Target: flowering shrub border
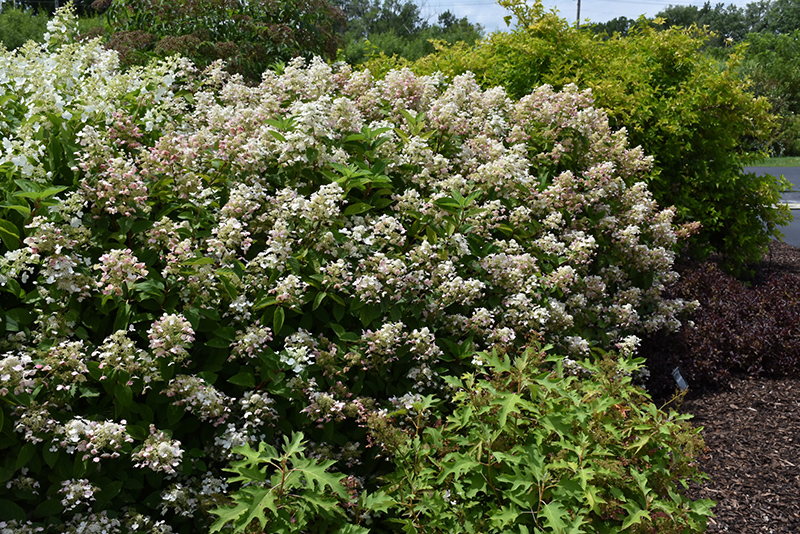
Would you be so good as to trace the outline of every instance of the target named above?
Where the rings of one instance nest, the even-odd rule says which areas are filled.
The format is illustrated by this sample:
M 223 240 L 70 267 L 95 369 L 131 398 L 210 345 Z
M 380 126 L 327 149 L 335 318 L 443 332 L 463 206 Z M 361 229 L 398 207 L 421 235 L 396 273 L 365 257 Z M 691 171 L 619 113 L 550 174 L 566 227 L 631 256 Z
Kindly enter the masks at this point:
M 449 396 L 446 379 L 488 364 L 478 350 L 514 357 L 543 342 L 572 357 L 585 357 L 594 349 L 615 349 L 630 357 L 642 332 L 676 327 L 691 303 L 661 297 L 662 288 L 675 279 L 673 248 L 692 228 L 672 224 L 673 210 L 658 208 L 644 184 L 652 162 L 638 149 L 628 149 L 624 131 L 612 132 L 604 113 L 592 107 L 591 94 L 569 86 L 559 93 L 546 86 L 515 103 L 499 88 L 482 91 L 468 73 L 452 81 L 395 70 L 379 81 L 345 66 L 295 60 L 280 73 L 266 71 L 259 87 L 248 86 L 217 64 L 200 73 L 186 60 L 174 59 L 123 73 L 116 70 L 116 56 L 95 42 L 67 44 L 75 22 L 67 8 L 50 23 L 47 43 L 0 55 L 4 138 L 0 164 L 3 174 L 1 289 L 3 293 L 0 381 L 3 414 L 0 445 L 7 454 L 0 504 L 17 523 L 75 533 L 91 526 L 105 531 L 194 532 L 210 526 L 209 511 L 228 501 L 224 468 L 237 460 L 236 447 L 263 442 L 269 444 L 302 429 L 310 458 L 334 462 L 354 496 L 369 495 L 394 468 L 380 450 L 403 445 L 407 420 L 396 415 L 431 395 Z M 101 488 L 90 496 L 72 490 L 79 486 Z

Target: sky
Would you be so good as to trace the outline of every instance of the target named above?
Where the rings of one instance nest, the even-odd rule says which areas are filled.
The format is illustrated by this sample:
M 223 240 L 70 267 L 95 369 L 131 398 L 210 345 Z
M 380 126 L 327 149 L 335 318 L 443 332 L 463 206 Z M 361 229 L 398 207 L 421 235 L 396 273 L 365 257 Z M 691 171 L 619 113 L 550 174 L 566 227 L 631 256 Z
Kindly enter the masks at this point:
M 459 18 L 466 17 L 470 22 L 481 24 L 487 33 L 508 28 L 502 18 L 510 13 L 504 8 L 499 6 L 492 0 L 415 0 L 421 8 L 421 12 L 432 24 L 437 21 L 438 15 L 448 10 Z M 689 5 L 702 6 L 705 1 L 677 0 L 581 0 L 581 21 L 604 22 L 622 16 L 635 19 L 643 14 L 648 17 L 652 17 L 670 5 Z M 577 12 L 577 0 L 544 0 L 545 9 L 556 8 L 561 16 L 571 24 L 575 23 Z M 731 4 L 743 7 L 754 0 L 711 0 L 712 6 L 718 3 Z

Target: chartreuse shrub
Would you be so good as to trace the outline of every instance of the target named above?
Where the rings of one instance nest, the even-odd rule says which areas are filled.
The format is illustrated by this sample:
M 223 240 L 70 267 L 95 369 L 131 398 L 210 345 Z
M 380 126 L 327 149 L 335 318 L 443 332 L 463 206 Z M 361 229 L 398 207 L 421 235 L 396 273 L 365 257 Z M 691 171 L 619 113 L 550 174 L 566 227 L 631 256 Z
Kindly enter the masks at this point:
M 406 427 L 411 439 L 389 439 L 384 447 L 397 465 L 383 489 L 371 498 L 400 510 L 400 520 L 405 532 L 544 532 L 641 532 L 678 533 L 703 531 L 711 501 L 690 502 L 682 493 L 687 478 L 699 479 L 693 459 L 703 448 L 698 429 L 691 428 L 685 415 L 661 412 L 631 382 L 631 373 L 637 370 L 642 360 L 616 359 L 608 355 L 580 362 L 547 356 L 532 348 L 513 360 L 484 353 L 478 369 L 459 378 L 447 377 L 453 407 L 443 422 L 434 417 L 439 400 L 429 396 L 392 415 L 408 420 Z
M 759 260 L 770 240 L 779 235 L 778 227 L 790 221 L 790 213 L 779 201 L 781 191 L 789 188 L 786 182 L 770 176 L 760 177 L 743 172 L 743 167 L 763 157 L 751 148 L 767 142 L 773 125 L 768 100 L 754 97 L 738 73 L 743 54 L 734 52 L 726 63 L 720 63 L 702 51 L 710 35 L 698 28 L 662 30 L 643 20 L 626 34 L 606 39 L 572 27 L 554 13 L 545 12 L 540 1 L 530 5 L 520 0 L 500 1 L 513 12 L 514 31 L 493 34 L 474 47 L 441 44 L 438 52 L 409 66 L 420 75 L 439 71 L 451 77 L 471 70 L 482 87 L 504 86 L 514 98 L 521 98 L 540 85 L 549 84 L 558 89 L 572 83 L 592 90 L 596 106 L 606 111 L 613 128 L 627 128 L 629 142 L 654 156 L 654 171 L 647 178 L 648 187 L 661 206 L 675 206 L 677 222 L 698 222 L 702 229 L 687 242 L 689 255 L 702 258 L 715 251 L 724 254 L 727 270 L 738 273 Z
M 688 415 L 659 411 L 630 379 L 642 362 L 601 353 L 581 362 L 566 358 L 547 356 L 545 351 L 531 348 L 514 359 L 480 352 L 475 370 L 460 377 L 445 376 L 447 401 L 432 395 L 410 401 L 388 414 L 375 414 L 372 418 L 391 421 L 376 432 L 383 452 L 392 459 L 395 470 L 384 477 L 382 489 L 353 501 L 353 517 L 393 511 L 392 523 L 407 533 L 496 532 L 581 532 L 686 533 L 703 531 L 712 501 L 691 501 L 683 495 L 687 480 L 702 480 L 693 459 L 704 447 L 698 431 L 687 422 Z M 245 486 L 232 494 L 238 505 L 213 511 L 220 516 L 217 526 L 233 520 L 240 528 L 252 523 L 273 532 L 297 532 L 326 514 L 344 516 L 333 497 L 345 491 L 337 482 L 344 474 L 324 472 L 334 461 L 318 465 L 300 455 L 304 448 L 299 434 L 286 439 L 283 455 L 262 442 L 257 453 L 248 444 L 234 450 L 246 456 L 230 470 L 238 474 L 229 482 L 272 479 L 270 484 Z M 358 533 L 376 531 L 351 526 L 340 531 Z M 330 488 L 321 499 L 317 488 Z M 449 404 L 446 417 L 441 410 L 443 403 Z
M 215 65 L 202 72 L 179 58 L 121 73 L 116 55 L 97 42 L 73 43 L 74 18 L 63 9 L 50 24 L 47 43 L 0 55 L 2 153 L 0 348 L 0 518 L 15 532 L 201 532 L 214 529 L 326 532 L 387 532 L 413 528 L 408 507 L 427 490 L 401 483 L 412 441 L 434 439 L 411 412 L 419 402 L 426 427 L 461 412 L 462 427 L 447 426 L 447 433 L 462 444 L 489 413 L 470 413 L 452 378 L 478 373 L 466 390 L 479 391 L 490 405 L 516 387 L 500 373 L 490 389 L 483 381 L 496 358 L 522 359 L 543 342 L 574 359 L 590 358 L 593 350 L 612 349 L 631 354 L 641 333 L 677 327 L 688 302 L 660 296 L 673 280 L 673 249 L 690 228 L 673 224 L 674 210 L 658 208 L 646 186 L 652 161 L 611 128 L 589 92 L 543 86 L 515 102 L 501 89 L 481 90 L 469 74 L 451 81 L 396 70 L 378 82 L 367 73 L 297 59 L 252 88 Z M 616 431 L 605 423 L 591 432 L 621 432 L 618 446 L 569 430 L 584 411 L 569 415 L 582 383 L 569 379 L 548 395 L 563 438 L 535 429 L 547 416 L 522 422 L 539 393 L 499 412 L 497 460 L 513 467 L 516 445 L 548 458 L 550 472 L 574 481 L 551 454 L 554 439 L 586 447 L 587 462 L 611 450 L 607 471 L 598 464 L 585 473 L 586 488 L 620 483 L 621 488 L 597 494 L 597 509 L 578 495 L 545 490 L 531 523 L 585 518 L 619 529 L 641 486 L 641 524 L 658 520 L 659 507 L 676 518 L 699 511 L 672 490 L 659 467 L 666 456 L 684 461 L 674 439 L 640 442 L 648 431 L 629 413 L 650 413 L 652 426 L 666 417 L 639 398 L 628 408 L 614 391 L 608 392 L 619 415 Z M 597 388 L 584 401 L 603 403 Z M 448 462 L 443 448 L 430 461 Z M 501 514 L 510 500 L 493 504 Z

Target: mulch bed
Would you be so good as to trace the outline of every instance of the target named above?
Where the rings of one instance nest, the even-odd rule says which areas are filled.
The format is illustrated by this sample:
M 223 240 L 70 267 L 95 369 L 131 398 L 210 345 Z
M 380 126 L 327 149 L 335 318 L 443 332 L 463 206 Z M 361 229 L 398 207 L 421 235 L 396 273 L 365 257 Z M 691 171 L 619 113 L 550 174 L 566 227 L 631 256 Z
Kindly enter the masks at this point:
M 800 534 L 800 378 L 758 379 L 741 377 L 733 379 L 728 389 L 704 393 L 686 398 L 680 410 L 693 414 L 695 424 L 701 427 L 707 448 L 700 460 L 700 467 L 711 479 L 691 491 L 692 497 L 710 499 L 718 503 L 714 509 L 715 516 L 709 523 L 707 532 Z M 800 249 L 776 242 L 771 245 L 771 254 L 763 262 L 761 276 L 789 273 L 800 276 Z
M 698 398 L 686 400 L 681 409 L 694 415 L 694 423 L 702 428 L 707 450 L 700 460 L 700 468 L 711 477 L 702 487 L 693 489 L 693 497 L 711 499 L 718 503 L 714 509 L 716 517 L 709 522 L 707 532 L 800 534 L 800 379 L 733 379 L 729 390 L 704 394 Z

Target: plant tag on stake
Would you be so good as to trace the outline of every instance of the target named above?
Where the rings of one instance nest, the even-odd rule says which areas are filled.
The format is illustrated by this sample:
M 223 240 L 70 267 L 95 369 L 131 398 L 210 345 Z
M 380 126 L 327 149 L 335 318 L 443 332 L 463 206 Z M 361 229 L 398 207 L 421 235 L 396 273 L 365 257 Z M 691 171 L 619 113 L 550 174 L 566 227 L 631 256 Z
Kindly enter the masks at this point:
M 679 367 L 677 367 L 672 371 L 672 375 L 679 389 L 682 391 L 686 390 L 688 387 L 688 385 L 684 378 L 681 375 Z

